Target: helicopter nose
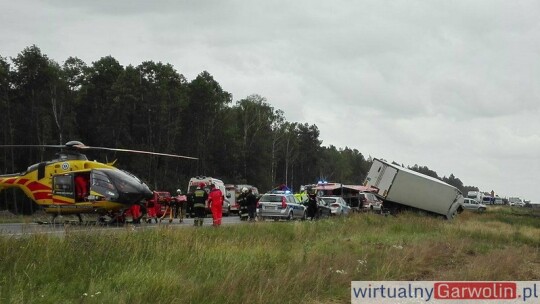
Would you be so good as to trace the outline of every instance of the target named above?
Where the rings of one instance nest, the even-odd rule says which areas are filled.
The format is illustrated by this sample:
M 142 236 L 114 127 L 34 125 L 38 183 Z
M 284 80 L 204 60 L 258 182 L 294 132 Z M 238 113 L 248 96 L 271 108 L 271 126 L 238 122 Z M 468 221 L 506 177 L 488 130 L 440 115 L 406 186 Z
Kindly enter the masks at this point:
M 145 199 L 149 199 L 153 197 L 153 191 L 150 190 L 148 186 L 144 184 L 144 188 L 143 193 Z

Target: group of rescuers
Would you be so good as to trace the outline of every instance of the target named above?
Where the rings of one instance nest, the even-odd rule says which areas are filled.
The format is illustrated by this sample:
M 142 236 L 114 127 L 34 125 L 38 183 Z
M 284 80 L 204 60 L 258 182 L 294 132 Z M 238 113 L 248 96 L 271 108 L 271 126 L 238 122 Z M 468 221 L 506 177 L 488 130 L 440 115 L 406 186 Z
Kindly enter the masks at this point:
M 199 183 L 194 192 L 183 195 L 180 189 L 177 190 L 177 196 L 172 198 L 170 205 L 172 213 L 170 214 L 175 218 L 179 218 L 181 223 L 186 216 L 186 212 L 194 217 L 194 226 L 202 226 L 207 213 L 207 206 L 212 214 L 213 222 L 213 226 L 217 227 L 221 225 L 222 221 L 222 214 L 224 198 L 222 191 L 213 184 L 210 184 L 210 192 L 205 191 L 206 183 Z M 257 196 L 251 190 L 244 186 L 236 199 L 240 207 L 240 215 L 241 219 L 245 219 L 251 221 L 256 221 Z M 316 196 L 316 192 L 310 191 L 304 191 L 302 195 L 307 195 L 306 206 L 307 218 L 314 220 L 319 217 L 318 206 Z
M 207 213 L 207 205 L 211 212 L 213 220 L 213 226 L 220 226 L 222 222 L 222 211 L 224 199 L 224 195 L 220 189 L 213 184 L 209 184 L 210 192 L 205 191 L 206 183 L 199 183 L 193 192 L 183 196 L 181 189 L 177 189 L 177 196 L 172 199 L 170 204 L 172 209 L 174 218 L 179 218 L 181 223 L 186 215 L 186 212 L 194 217 L 194 226 L 202 226 Z M 237 198 L 240 208 L 241 216 L 243 215 L 242 212 L 247 213 L 247 217 L 250 221 L 254 221 L 256 216 L 256 210 L 257 198 L 250 188 L 243 187 L 241 193 Z

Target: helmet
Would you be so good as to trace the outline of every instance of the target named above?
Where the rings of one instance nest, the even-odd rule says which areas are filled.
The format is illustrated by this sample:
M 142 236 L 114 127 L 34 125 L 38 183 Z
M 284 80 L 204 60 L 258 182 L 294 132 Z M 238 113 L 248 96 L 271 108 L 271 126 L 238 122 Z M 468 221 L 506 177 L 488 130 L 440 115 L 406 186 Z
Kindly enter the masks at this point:
M 247 187 L 243 187 L 242 190 L 243 193 L 247 193 L 248 192 L 248 188 Z
M 181 189 L 177 189 L 177 194 L 182 194 L 182 193 Z

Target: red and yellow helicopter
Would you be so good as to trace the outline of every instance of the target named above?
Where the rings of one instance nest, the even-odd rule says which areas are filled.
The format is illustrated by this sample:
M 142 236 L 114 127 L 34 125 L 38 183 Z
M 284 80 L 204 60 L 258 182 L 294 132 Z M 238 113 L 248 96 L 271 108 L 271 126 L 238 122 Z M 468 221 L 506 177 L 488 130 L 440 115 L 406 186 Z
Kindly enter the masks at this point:
M 95 161 L 91 161 L 81 152 L 87 150 L 102 150 L 137 153 L 183 158 L 196 160 L 197 158 L 179 155 L 145 151 L 87 146 L 78 141 L 71 141 L 63 145 L 4 145 L 0 147 L 21 147 L 60 148 L 61 152 L 57 153 L 57 158 L 50 161 L 42 162 L 29 166 L 27 170 L 20 173 L 0 175 L 0 191 L 5 188 L 16 187 L 22 189 L 26 195 L 36 203 L 44 207 L 45 212 L 55 216 L 73 214 L 78 216 L 81 222 L 81 214 L 94 213 L 101 215 L 118 216 L 130 207 L 153 197 L 153 193 L 145 183 L 135 176 L 126 171 L 114 167 L 114 163 L 102 163 Z

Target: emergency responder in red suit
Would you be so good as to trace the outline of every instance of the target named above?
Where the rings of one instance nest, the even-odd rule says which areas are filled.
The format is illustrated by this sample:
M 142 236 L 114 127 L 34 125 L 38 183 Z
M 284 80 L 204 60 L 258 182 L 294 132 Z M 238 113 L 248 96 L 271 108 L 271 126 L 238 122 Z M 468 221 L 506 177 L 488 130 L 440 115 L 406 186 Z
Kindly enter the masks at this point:
M 142 215 L 141 206 L 138 204 L 134 204 L 128 209 L 132 216 L 133 222 L 135 224 L 139 224 L 142 217 Z
M 205 185 L 204 183 L 200 183 L 197 188 L 193 193 L 192 198 L 193 196 L 193 207 L 195 215 L 194 226 L 202 226 L 206 215 L 206 202 L 208 199 L 208 193 L 204 189 Z
M 148 217 L 147 222 L 150 223 L 153 219 L 156 223 L 158 222 L 157 213 L 157 208 L 159 207 L 158 203 L 159 205 L 157 194 L 154 192 L 152 199 L 148 200 L 147 203 L 147 213 Z
M 75 178 L 75 184 L 77 201 L 83 201 L 88 195 L 88 179 L 82 175 L 77 175 Z
M 209 199 L 209 206 L 212 213 L 213 221 L 213 225 L 217 227 L 221 225 L 222 217 L 223 195 L 223 193 L 217 188 L 216 188 L 214 184 L 211 184 L 211 192 L 210 190 L 208 201 Z

